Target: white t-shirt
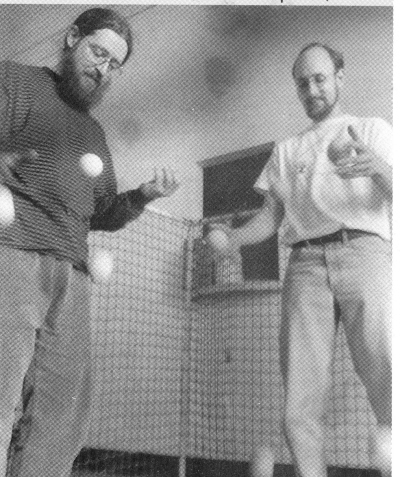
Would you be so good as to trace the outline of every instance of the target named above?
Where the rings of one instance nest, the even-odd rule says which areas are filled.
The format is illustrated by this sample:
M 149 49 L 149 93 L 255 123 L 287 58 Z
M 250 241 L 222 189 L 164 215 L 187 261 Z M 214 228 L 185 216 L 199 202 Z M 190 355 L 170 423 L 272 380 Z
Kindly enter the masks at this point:
M 335 172 L 335 166 L 328 156 L 328 147 L 332 148 L 332 144 L 345 144 L 351 140 L 347 130 L 348 125 L 352 125 L 362 141 L 386 162 L 392 165 L 392 127 L 381 118 L 360 118 L 344 115 L 315 125 L 296 136 L 278 144 L 254 186 L 257 191 L 264 193 L 272 189 L 282 201 L 285 209 L 285 220 L 288 225 L 283 240 L 288 244 L 329 234 L 342 228 L 359 229 L 375 233 L 389 241 L 391 237 L 391 202 L 386 198 L 373 179 L 369 177 L 361 177 L 353 179 L 342 179 Z

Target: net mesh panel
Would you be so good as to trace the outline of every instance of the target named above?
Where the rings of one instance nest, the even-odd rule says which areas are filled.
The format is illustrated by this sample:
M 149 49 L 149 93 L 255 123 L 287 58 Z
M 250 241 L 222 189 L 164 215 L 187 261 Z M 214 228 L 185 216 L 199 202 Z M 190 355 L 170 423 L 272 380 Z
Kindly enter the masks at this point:
M 87 447 L 92 451 L 81 454 L 75 472 L 99 471 L 112 475 L 128 471 L 145 471 L 153 475 L 177 471 L 177 463 L 169 471 L 167 461 L 159 461 L 156 456 L 178 456 L 182 454 L 195 458 L 230 461 L 249 461 L 257 446 L 268 444 L 275 452 L 276 463 L 287 464 L 292 461 L 281 430 L 284 399 L 279 363 L 280 283 L 254 284 L 252 290 L 243 292 L 237 257 L 232 260 L 214 260 L 202 242 L 203 225 L 146 212 L 135 224 L 116 234 L 96 234 L 91 238 L 92 250 L 99 248 L 111 251 L 114 257 L 114 273 L 109 284 L 94 284 L 92 304 L 93 362 L 95 380 L 91 424 Z M 355 374 L 342 328 L 339 325 L 333 371 L 333 383 L 326 419 L 326 452 L 328 464 L 336 467 L 370 468 L 368 440 L 375 423 L 364 388 Z M 284 273 L 289 250 L 280 243 L 281 278 Z M 193 281 L 189 299 L 185 284 L 191 274 Z M 186 244 L 192 242 L 192 261 L 188 260 Z M 182 418 L 181 409 L 185 409 L 187 415 Z
M 90 431 L 87 448 L 109 450 L 106 460 L 112 465 L 112 450 L 120 452 L 178 456 L 180 452 L 180 384 L 181 350 L 183 323 L 186 318 L 185 294 L 182 281 L 183 277 L 184 246 L 188 231 L 188 223 L 147 212 L 134 224 L 118 234 L 94 234 L 91 241 L 92 250 L 100 248 L 112 251 L 114 258 L 114 271 L 111 281 L 106 284 L 94 285 L 92 302 L 93 361 L 95 381 Z M 143 467 L 145 462 L 139 458 L 137 464 Z M 133 463 L 126 462 L 128 469 Z

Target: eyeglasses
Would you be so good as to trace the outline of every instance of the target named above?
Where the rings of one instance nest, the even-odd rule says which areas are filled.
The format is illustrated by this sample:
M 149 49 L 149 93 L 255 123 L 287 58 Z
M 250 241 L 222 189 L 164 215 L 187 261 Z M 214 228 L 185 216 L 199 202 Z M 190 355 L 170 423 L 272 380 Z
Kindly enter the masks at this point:
M 117 74 L 121 75 L 123 71 L 123 66 L 116 59 L 112 58 L 106 50 L 98 45 L 88 42 L 89 50 L 91 54 L 93 62 L 97 65 L 102 65 L 107 63 L 107 69 L 110 73 Z
M 300 78 L 300 79 L 296 81 L 297 87 L 302 90 L 307 90 L 312 81 L 318 87 L 322 87 L 326 81 L 328 77 L 323 74 L 316 74 L 306 78 Z

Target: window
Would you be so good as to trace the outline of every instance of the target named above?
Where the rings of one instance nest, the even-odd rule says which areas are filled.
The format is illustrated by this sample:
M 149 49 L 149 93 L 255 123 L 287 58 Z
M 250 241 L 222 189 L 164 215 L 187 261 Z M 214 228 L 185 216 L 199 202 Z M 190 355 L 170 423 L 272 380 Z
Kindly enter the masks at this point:
M 202 161 L 203 173 L 203 216 L 205 221 L 229 223 L 233 227 L 237 227 L 245 223 L 256 213 L 263 203 L 263 196 L 253 190 L 254 184 L 271 155 L 274 146 L 273 142 L 263 145 Z M 209 286 L 219 286 L 225 277 L 227 281 L 235 281 L 238 287 L 237 267 L 240 267 L 240 281 L 245 289 L 247 284 L 274 281 L 278 282 L 280 278 L 279 265 L 278 233 L 271 238 L 258 244 L 242 247 L 241 252 L 240 263 L 223 264 L 214 258 L 206 258 L 203 250 L 203 256 L 201 261 L 207 263 L 207 272 L 203 271 L 203 277 L 208 276 Z M 225 275 L 220 270 L 225 265 Z M 208 228 L 205 224 L 204 235 Z

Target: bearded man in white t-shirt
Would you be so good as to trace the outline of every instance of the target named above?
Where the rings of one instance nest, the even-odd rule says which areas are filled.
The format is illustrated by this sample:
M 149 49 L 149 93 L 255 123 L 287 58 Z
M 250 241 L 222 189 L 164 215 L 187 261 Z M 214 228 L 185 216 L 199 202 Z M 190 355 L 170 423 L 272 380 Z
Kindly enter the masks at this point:
M 313 124 L 307 130 L 277 145 L 255 185 L 256 190 L 265 195 L 264 206 L 259 214 L 239 229 L 225 229 L 229 238 L 225 253 L 236 253 L 240 246 L 265 240 L 276 232 L 285 217 L 284 241 L 292 247 L 282 293 L 282 319 L 280 339 L 280 357 L 285 389 L 285 408 L 284 429 L 298 475 L 302 477 L 323 477 L 327 475 L 323 452 L 323 418 L 327 396 L 331 383 L 331 370 L 336 329 L 335 308 L 339 310 L 356 371 L 364 384 L 378 423 L 373 449 L 380 468 L 390 475 L 390 457 L 382 451 L 382 439 L 390 440 L 391 429 L 391 270 L 392 129 L 383 119 L 353 117 L 342 112 L 339 101 L 344 79 L 344 57 L 326 45 L 312 42 L 299 53 L 292 70 L 299 98 Z

